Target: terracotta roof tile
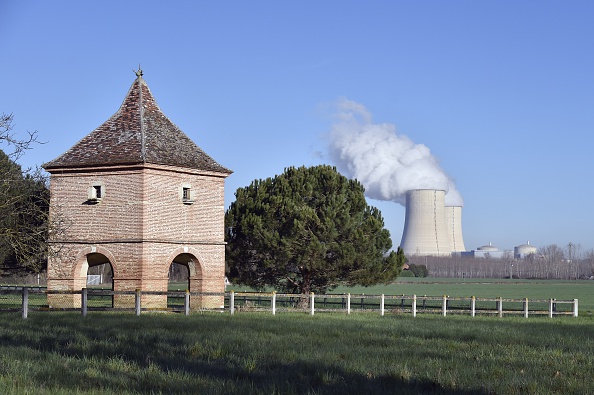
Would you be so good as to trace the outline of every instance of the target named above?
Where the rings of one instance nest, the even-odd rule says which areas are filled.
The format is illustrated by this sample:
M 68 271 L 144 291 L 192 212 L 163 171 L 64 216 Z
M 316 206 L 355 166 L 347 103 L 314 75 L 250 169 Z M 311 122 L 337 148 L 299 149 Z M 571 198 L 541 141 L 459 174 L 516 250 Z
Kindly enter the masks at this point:
M 230 174 L 232 171 L 220 165 L 203 151 L 162 112 L 152 95 L 144 79 L 140 75 L 132 85 L 119 110 L 104 123 L 81 140 L 59 157 L 43 165 L 47 171 L 58 168 L 102 166 L 145 163 L 167 165 Z

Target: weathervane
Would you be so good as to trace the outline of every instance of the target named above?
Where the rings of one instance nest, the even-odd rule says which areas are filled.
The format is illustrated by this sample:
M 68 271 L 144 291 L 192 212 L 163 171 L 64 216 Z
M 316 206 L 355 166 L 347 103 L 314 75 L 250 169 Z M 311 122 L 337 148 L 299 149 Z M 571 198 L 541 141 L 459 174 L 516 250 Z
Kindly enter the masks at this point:
M 137 77 L 141 77 L 143 76 L 143 72 L 141 68 L 140 67 L 140 62 L 139 65 L 138 70 L 134 70 L 133 68 L 133 71 Z

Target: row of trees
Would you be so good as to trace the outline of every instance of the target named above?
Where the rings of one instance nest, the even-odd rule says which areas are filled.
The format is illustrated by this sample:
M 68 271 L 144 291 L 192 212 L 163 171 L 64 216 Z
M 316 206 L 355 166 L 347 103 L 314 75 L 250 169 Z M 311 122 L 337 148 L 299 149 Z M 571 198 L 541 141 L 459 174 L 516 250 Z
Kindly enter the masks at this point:
M 532 255 L 525 259 L 528 267 L 528 274 L 532 273 L 534 277 L 547 278 L 569 279 L 590 278 L 594 276 L 594 250 L 589 250 L 584 252 L 579 244 L 570 243 L 564 248 L 555 244 L 549 245 L 539 248 L 536 255 Z
M 594 277 L 594 249 L 583 253 L 578 245 L 571 243 L 564 248 L 554 244 L 539 248 L 536 254 L 532 254 L 522 258 L 515 258 L 511 252 L 505 254 L 500 258 L 477 258 L 460 256 L 444 257 L 418 256 L 409 256 L 410 264 L 425 264 L 432 277 L 477 278 L 528 278 L 551 279 L 588 279 Z

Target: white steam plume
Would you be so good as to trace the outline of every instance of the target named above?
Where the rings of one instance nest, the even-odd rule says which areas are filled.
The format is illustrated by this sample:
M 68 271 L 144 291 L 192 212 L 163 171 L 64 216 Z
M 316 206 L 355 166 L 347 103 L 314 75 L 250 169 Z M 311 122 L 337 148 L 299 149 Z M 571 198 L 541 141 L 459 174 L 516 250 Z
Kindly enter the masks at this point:
M 363 105 L 343 98 L 337 104 L 336 121 L 333 125 L 330 134 L 329 150 L 331 158 L 342 173 L 361 182 L 365 188 L 367 196 L 374 199 L 392 201 L 405 205 L 405 195 L 408 190 L 419 189 L 438 189 L 446 191 L 446 206 L 462 206 L 463 201 L 453 182 L 446 174 L 440 166 L 437 159 L 430 152 L 429 148 L 422 144 L 416 144 L 406 136 L 397 134 L 393 124 L 373 124 L 371 115 Z

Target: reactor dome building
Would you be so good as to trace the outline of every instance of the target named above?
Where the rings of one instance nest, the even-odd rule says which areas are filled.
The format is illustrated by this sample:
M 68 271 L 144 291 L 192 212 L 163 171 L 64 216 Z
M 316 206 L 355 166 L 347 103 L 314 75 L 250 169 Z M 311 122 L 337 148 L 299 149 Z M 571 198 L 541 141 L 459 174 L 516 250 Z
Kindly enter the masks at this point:
M 536 255 L 538 249 L 534 246 L 532 244 L 531 246 L 529 240 L 526 244 L 522 244 L 515 247 L 514 248 L 514 257 L 518 259 L 525 258 L 531 255 Z

